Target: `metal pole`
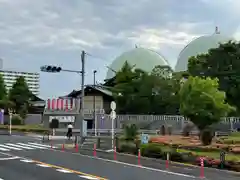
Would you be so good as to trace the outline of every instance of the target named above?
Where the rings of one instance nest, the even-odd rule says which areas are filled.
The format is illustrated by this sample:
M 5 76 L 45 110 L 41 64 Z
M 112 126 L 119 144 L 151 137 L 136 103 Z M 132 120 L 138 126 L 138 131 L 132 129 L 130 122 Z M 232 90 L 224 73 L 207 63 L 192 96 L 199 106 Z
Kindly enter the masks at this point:
M 13 134 L 11 133 L 12 131 L 12 113 L 10 109 L 9 112 L 9 135 Z
M 93 102 L 94 116 L 94 124 L 95 132 L 95 136 L 97 136 L 97 126 L 96 111 L 96 100 L 95 93 L 93 97 Z M 94 70 L 93 74 L 94 72 L 94 89 L 96 85 L 96 79 L 95 81 L 96 76 L 95 78 L 96 74 L 96 72 L 98 71 Z
M 114 122 L 115 118 L 113 116 L 112 118 L 112 150 L 114 150 Z
M 85 72 L 85 51 L 82 51 L 81 57 L 82 67 L 82 76 L 81 89 L 80 104 L 80 108 L 81 124 L 80 122 L 81 126 L 80 131 L 81 143 L 82 141 L 83 135 L 84 115 L 84 95 L 85 97 L 84 88 Z

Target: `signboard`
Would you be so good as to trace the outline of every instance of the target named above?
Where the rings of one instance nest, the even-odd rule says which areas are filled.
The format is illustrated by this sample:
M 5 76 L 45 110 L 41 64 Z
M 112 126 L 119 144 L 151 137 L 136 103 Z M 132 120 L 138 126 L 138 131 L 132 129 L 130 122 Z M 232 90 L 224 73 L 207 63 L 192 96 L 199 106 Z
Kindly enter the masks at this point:
M 51 122 L 53 118 L 54 119 L 58 119 L 59 121 L 59 123 L 74 123 L 75 121 L 75 116 L 49 116 L 49 122 Z
M 85 120 L 83 120 L 82 127 L 82 133 L 83 137 L 86 137 L 87 135 L 87 121 Z
M 113 111 L 116 110 L 116 103 L 113 101 L 112 100 L 110 107 L 111 107 L 111 111 L 112 109 Z
M 142 134 L 141 137 L 141 143 L 144 144 L 148 144 L 149 140 L 149 135 L 147 134 Z
M 0 124 L 4 124 L 4 109 L 0 109 Z

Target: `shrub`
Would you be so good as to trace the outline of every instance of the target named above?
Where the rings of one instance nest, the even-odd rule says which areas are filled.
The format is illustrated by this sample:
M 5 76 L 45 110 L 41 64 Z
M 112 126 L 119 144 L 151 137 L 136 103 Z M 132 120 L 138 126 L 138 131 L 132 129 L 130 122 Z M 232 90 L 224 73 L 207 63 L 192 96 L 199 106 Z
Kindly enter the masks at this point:
M 12 123 L 11 121 L 12 125 L 21 125 L 23 120 L 19 115 L 13 115 L 12 118 Z
M 136 145 L 132 142 L 121 142 L 119 146 L 118 147 L 117 151 L 120 152 L 130 153 L 133 154 L 137 154 L 138 148 L 137 150 Z
M 214 138 L 212 131 L 209 129 L 205 129 L 207 130 L 203 130 L 201 133 L 201 140 L 202 144 L 206 146 L 206 145 L 210 145 L 212 142 L 213 136 Z
M 141 155 L 144 156 L 152 158 L 159 158 L 163 157 L 161 146 L 161 145 L 153 143 L 148 143 L 150 144 L 145 144 L 141 145 Z
M 190 123 L 188 123 L 184 126 L 183 131 L 183 136 L 187 137 L 191 135 L 190 134 L 194 127 L 194 125 Z
M 130 141 L 131 141 L 135 140 L 138 134 L 138 129 L 136 125 L 134 124 L 130 124 L 132 125 L 125 125 L 124 129 L 125 133 L 125 140 Z

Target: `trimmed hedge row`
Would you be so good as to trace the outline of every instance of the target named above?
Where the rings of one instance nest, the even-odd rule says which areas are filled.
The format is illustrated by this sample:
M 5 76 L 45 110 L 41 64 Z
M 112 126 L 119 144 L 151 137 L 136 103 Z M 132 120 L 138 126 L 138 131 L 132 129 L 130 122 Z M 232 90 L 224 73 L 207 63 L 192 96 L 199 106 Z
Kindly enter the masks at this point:
M 39 127 L 32 127 L 26 126 L 22 125 L 24 126 L 12 126 L 12 131 L 28 132 L 43 133 L 48 133 L 49 131 L 49 129 L 47 129 Z M 0 130 L 7 130 L 9 129 L 9 125 L 1 125 L 0 128 Z
M 179 162 L 183 163 L 187 163 L 200 166 L 200 157 L 192 153 L 181 153 L 177 152 L 177 149 L 173 147 L 169 147 L 165 146 L 155 143 L 151 143 L 147 144 L 144 144 L 140 145 L 141 155 L 146 157 L 153 158 L 162 159 L 166 160 L 167 159 L 167 155 L 169 152 L 169 157 L 171 161 Z M 215 160 L 212 158 L 204 157 L 204 167 L 223 168 L 229 170 L 239 171 L 240 173 L 240 164 L 236 162 L 232 162 L 226 161 L 223 165 L 219 160 Z M 130 153 L 136 155 L 138 151 L 138 149 L 134 142 L 122 142 L 118 147 L 118 152 Z

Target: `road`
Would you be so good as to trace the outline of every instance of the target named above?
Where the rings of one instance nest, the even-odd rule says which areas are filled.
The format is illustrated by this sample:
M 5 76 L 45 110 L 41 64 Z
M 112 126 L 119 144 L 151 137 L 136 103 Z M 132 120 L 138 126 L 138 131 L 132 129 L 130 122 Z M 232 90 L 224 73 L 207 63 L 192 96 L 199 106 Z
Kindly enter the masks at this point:
M 52 149 L 47 145 L 43 145 L 39 140 L 28 137 L 20 136 L 8 136 L 0 135 L 0 180 L 14 180 L 17 178 L 27 180 L 38 180 L 43 179 L 50 180 L 54 179 L 63 180 L 67 179 L 76 180 L 74 179 L 83 180 L 89 179 L 110 180 L 144 180 L 148 179 L 155 180 L 189 180 L 199 178 L 192 170 L 187 168 L 183 169 L 171 168 L 171 171 L 166 171 L 164 166 L 157 169 L 142 167 L 137 165 L 99 158 L 91 157 L 87 155 L 82 155 L 78 153 L 74 153 L 63 151 L 57 149 Z M 217 177 L 218 180 L 225 179 L 237 180 L 240 177 L 227 175 L 225 177 L 223 172 L 220 178 Z M 206 179 L 216 180 L 216 176 L 210 176 Z

